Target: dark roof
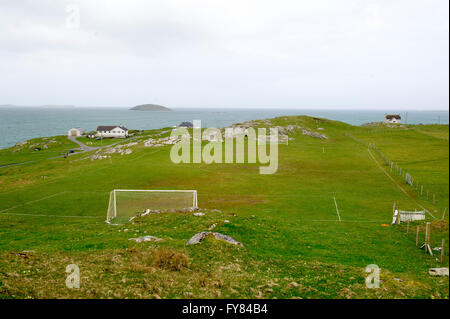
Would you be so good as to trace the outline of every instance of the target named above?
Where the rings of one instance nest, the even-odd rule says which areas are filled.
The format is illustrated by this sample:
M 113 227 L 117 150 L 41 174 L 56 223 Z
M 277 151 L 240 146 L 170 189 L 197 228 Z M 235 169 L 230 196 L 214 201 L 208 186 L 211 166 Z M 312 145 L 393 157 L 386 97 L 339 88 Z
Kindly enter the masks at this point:
M 192 128 L 193 126 L 194 125 L 190 122 L 183 122 L 179 124 L 179 128 L 180 127 Z
M 97 131 L 110 131 L 118 127 L 126 131 L 128 131 L 128 129 L 123 126 L 98 126 L 97 129 Z
M 388 119 L 401 119 L 401 116 L 399 115 L 386 115 L 385 118 Z

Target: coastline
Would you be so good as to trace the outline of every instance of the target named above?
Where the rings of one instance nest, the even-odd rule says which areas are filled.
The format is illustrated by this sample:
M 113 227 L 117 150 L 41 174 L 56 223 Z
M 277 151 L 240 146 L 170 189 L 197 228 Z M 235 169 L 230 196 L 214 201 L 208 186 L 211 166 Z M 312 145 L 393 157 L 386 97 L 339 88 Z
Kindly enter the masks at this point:
M 283 116 L 292 116 L 303 115 L 339 121 L 356 126 L 368 123 L 381 121 L 387 111 L 368 111 L 358 112 L 347 110 L 318 110 L 296 109 L 222 109 L 218 108 L 212 109 L 179 109 L 173 108 L 171 112 L 163 111 L 152 111 L 134 112 L 124 107 L 110 108 L 92 107 L 56 108 L 25 107 L 14 108 L 0 107 L 0 149 L 6 149 L 13 146 L 18 142 L 40 137 L 65 135 L 71 127 L 80 127 L 88 131 L 95 130 L 98 125 L 117 125 L 121 124 L 133 129 L 158 129 L 162 127 L 172 127 L 184 121 L 192 121 L 200 118 L 204 127 L 223 127 L 236 123 L 257 119 L 265 119 Z M 434 123 L 449 124 L 449 112 L 443 110 L 438 112 L 428 111 L 410 111 L 402 113 L 396 110 L 390 113 L 398 113 L 407 118 L 408 124 L 430 124 Z

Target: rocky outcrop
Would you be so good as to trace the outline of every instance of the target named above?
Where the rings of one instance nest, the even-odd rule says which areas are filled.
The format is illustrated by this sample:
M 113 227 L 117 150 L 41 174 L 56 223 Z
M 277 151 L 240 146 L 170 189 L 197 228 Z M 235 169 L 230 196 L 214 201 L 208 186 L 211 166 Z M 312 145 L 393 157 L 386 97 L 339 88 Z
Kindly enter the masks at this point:
M 28 141 L 24 141 L 20 142 L 17 142 L 15 145 L 16 147 L 20 147 L 25 145 L 28 144 Z
M 204 240 L 211 232 L 201 232 L 196 234 L 192 237 L 191 237 L 187 243 L 187 245 L 192 245 L 197 244 Z
M 138 144 L 137 142 L 132 142 L 134 143 L 122 144 L 118 145 L 114 147 L 106 149 L 104 152 L 104 154 L 109 154 L 118 153 L 121 155 L 127 155 L 132 153 L 132 150 L 128 147 L 130 147 L 134 146 Z
M 187 243 L 187 245 L 194 245 L 199 243 L 205 239 L 208 235 L 212 235 L 215 239 L 224 241 L 234 245 L 235 245 L 243 247 L 245 246 L 240 242 L 234 239 L 233 237 L 219 233 L 215 232 L 206 231 L 195 234 L 193 237 L 191 237 Z
M 90 159 L 91 161 L 104 159 L 108 157 L 109 156 L 99 154 L 95 154 L 91 156 Z
M 240 242 L 236 240 L 232 237 L 227 235 L 224 235 L 220 233 L 215 232 L 211 234 L 218 240 L 222 240 L 228 242 L 228 243 L 240 246 L 245 246 Z
M 169 145 L 173 145 L 177 143 L 182 141 L 182 138 L 176 138 L 169 136 L 170 137 L 158 138 L 150 138 L 145 141 L 144 142 L 144 146 L 147 147 L 159 147 Z
M 90 157 L 91 161 L 104 159 L 110 157 L 104 154 L 112 154 L 117 153 L 121 155 L 128 155 L 132 153 L 133 151 L 129 148 L 138 144 L 137 142 L 131 142 L 133 143 L 121 144 L 120 144 L 116 146 L 108 148 L 104 150 L 98 150 L 95 154 Z
M 315 138 L 324 139 L 328 139 L 328 137 L 326 135 L 315 132 L 312 132 L 308 130 L 304 129 L 303 128 L 302 134 L 305 135 L 310 136 Z

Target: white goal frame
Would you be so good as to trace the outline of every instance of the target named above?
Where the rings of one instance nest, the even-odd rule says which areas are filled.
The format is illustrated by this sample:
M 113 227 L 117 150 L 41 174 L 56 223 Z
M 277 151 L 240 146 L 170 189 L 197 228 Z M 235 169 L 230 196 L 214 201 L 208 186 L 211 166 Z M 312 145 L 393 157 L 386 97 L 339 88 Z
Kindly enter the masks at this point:
M 158 193 L 156 192 L 165 193 L 175 192 L 182 193 L 192 193 L 193 195 L 193 199 L 192 208 L 197 209 L 198 207 L 197 190 L 147 190 L 137 189 L 139 190 L 131 189 L 115 189 L 110 192 L 110 196 L 111 192 L 113 194 L 112 201 L 113 199 L 114 212 L 114 216 L 108 216 L 108 212 L 107 211 L 107 217 L 106 222 L 108 222 L 112 219 L 117 217 L 117 207 L 116 196 L 116 192 L 153 192 Z M 109 212 L 109 208 L 111 204 L 111 196 L 110 197 L 110 201 L 109 201 L 108 206 L 108 210 Z

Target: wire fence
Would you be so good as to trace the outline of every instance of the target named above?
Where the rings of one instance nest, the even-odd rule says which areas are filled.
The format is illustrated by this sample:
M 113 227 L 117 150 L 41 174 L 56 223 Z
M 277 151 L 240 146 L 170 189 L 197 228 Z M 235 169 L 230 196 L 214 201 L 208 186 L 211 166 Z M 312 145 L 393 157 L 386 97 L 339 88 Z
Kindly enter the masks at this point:
M 357 138 L 350 134 L 351 133 L 346 132 L 346 136 L 347 136 L 356 142 L 369 148 L 375 151 L 379 157 L 383 160 L 385 165 L 389 168 L 389 174 L 395 176 L 399 178 L 415 192 L 419 198 L 423 199 L 428 201 L 434 205 L 437 205 L 439 201 L 435 193 L 426 188 L 425 184 L 422 184 L 413 176 L 403 168 L 396 163 L 392 161 L 383 154 L 377 147 L 374 143 L 366 142 Z M 442 219 L 444 219 L 447 211 L 447 206 L 443 210 Z
M 418 248 L 423 249 L 425 253 L 426 253 L 433 257 L 435 260 L 443 265 L 448 265 L 449 255 L 449 248 L 448 235 L 443 227 L 443 221 L 427 222 L 418 222 L 408 221 L 394 226 L 404 233 L 407 239 Z

